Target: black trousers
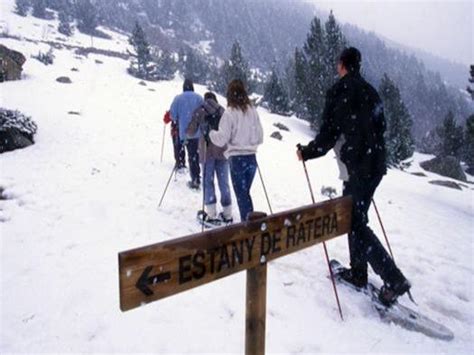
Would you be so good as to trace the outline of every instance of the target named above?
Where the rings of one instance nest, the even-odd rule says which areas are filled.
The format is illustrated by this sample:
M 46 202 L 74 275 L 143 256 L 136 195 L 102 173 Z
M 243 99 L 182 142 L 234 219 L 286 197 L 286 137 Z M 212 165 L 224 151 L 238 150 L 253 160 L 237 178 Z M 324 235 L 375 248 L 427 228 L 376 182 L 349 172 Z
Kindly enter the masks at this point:
M 172 136 L 174 152 L 174 154 L 176 165 L 179 168 L 185 167 L 185 149 L 183 144 L 178 135 L 174 136 Z
M 194 182 L 200 183 L 200 165 L 199 160 L 198 145 L 199 139 L 188 139 L 186 142 L 186 147 L 188 155 L 189 171 L 190 169 L 191 180 Z
M 349 245 L 351 268 L 357 273 L 367 273 L 368 263 L 371 266 L 375 273 L 379 275 L 385 283 L 394 284 L 403 281 L 404 277 L 373 231 L 368 226 L 368 211 L 374 194 L 377 187 L 381 181 L 382 176 L 378 176 L 368 179 L 352 178 L 344 183 L 343 196 L 352 195 L 353 203 L 351 232 L 349 234 Z

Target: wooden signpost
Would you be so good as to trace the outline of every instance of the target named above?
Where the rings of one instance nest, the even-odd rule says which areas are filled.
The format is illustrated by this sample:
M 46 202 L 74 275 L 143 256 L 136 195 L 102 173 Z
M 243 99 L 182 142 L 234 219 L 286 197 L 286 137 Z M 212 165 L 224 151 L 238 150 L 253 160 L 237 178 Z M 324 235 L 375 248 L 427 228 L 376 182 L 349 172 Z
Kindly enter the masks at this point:
M 246 354 L 263 354 L 265 341 L 266 267 L 267 262 L 336 237 L 349 232 L 351 221 L 351 197 L 344 197 L 259 218 L 252 221 L 232 225 L 225 228 L 216 229 L 119 253 L 120 307 L 123 312 L 140 306 L 216 280 L 247 269 Z

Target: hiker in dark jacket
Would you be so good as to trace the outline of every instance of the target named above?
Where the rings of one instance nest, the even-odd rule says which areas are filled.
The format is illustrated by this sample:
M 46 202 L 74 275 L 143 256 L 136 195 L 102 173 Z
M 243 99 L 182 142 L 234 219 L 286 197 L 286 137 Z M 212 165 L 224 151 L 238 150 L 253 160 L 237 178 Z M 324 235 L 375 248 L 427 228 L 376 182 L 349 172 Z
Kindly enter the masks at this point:
M 323 156 L 331 149 L 335 151 L 340 170 L 340 177 L 344 182 L 343 195 L 351 195 L 353 200 L 352 207 L 352 220 L 351 231 L 349 235 L 350 269 L 344 269 L 340 276 L 357 287 L 365 287 L 367 283 L 368 263 L 384 282 L 380 295 L 380 301 L 387 306 L 393 304 L 399 296 L 409 291 L 411 285 L 395 264 L 374 233 L 368 226 L 368 210 L 377 187 L 386 173 L 386 156 L 384 139 L 385 123 L 382 102 L 377 92 L 360 74 L 361 53 L 355 48 L 347 48 L 341 53 L 337 67 L 340 80 L 327 92 L 320 133 L 306 146 L 298 146 L 297 154 L 299 159 L 304 161 Z
M 199 216 L 204 222 L 212 224 L 229 223 L 233 222 L 232 213 L 231 196 L 229 184 L 229 164 L 227 158 L 223 155 L 227 147 L 218 147 L 210 141 L 208 134 L 211 129 L 218 129 L 220 119 L 225 110 L 217 101 L 215 94 L 211 92 L 207 92 L 204 96 L 204 102 L 194 112 L 190 123 L 186 131 L 188 136 L 194 136 L 199 129 L 201 133 L 199 141 L 199 151 L 200 161 L 203 166 L 203 189 L 205 210 L 199 212 Z M 214 176 L 216 174 L 220 192 L 220 202 L 223 209 L 221 213 L 217 214 L 216 198 L 214 182 Z

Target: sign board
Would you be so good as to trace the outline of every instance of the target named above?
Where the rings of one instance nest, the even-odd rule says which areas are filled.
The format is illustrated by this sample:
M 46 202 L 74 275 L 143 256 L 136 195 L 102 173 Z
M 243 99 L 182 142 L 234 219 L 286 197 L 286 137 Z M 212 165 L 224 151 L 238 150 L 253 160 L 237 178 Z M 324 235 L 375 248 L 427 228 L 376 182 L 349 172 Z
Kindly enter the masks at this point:
M 275 214 L 249 222 L 245 222 L 147 246 L 119 253 L 120 306 L 123 312 L 140 306 L 245 270 L 349 232 L 351 219 L 351 197 L 343 197 Z

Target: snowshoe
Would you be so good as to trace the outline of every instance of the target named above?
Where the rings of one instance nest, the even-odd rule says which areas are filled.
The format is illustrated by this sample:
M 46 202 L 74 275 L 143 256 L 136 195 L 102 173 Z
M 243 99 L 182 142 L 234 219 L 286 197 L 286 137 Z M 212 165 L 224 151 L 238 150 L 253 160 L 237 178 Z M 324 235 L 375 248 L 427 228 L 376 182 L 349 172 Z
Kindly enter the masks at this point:
M 384 305 L 388 307 L 395 303 L 398 297 L 399 297 L 406 293 L 410 290 L 411 286 L 410 282 L 406 279 L 394 285 L 390 285 L 386 284 L 381 287 L 378 297 L 379 301 Z
M 233 223 L 233 218 L 231 217 L 229 218 L 225 217 L 225 216 L 223 212 L 220 212 L 218 216 L 218 217 L 222 222 L 224 225 L 228 225 Z
M 367 274 L 362 272 L 358 275 L 352 270 L 354 269 L 347 268 L 343 266 L 336 260 L 330 260 L 330 267 L 333 273 L 335 279 L 345 283 L 350 286 L 357 290 L 365 289 L 367 285 L 368 280 L 367 278 Z
M 222 221 L 218 218 L 213 218 L 208 215 L 205 211 L 201 210 L 199 210 L 197 214 L 197 219 L 200 224 L 204 225 L 204 227 L 209 228 L 213 228 L 218 227 L 222 225 Z

